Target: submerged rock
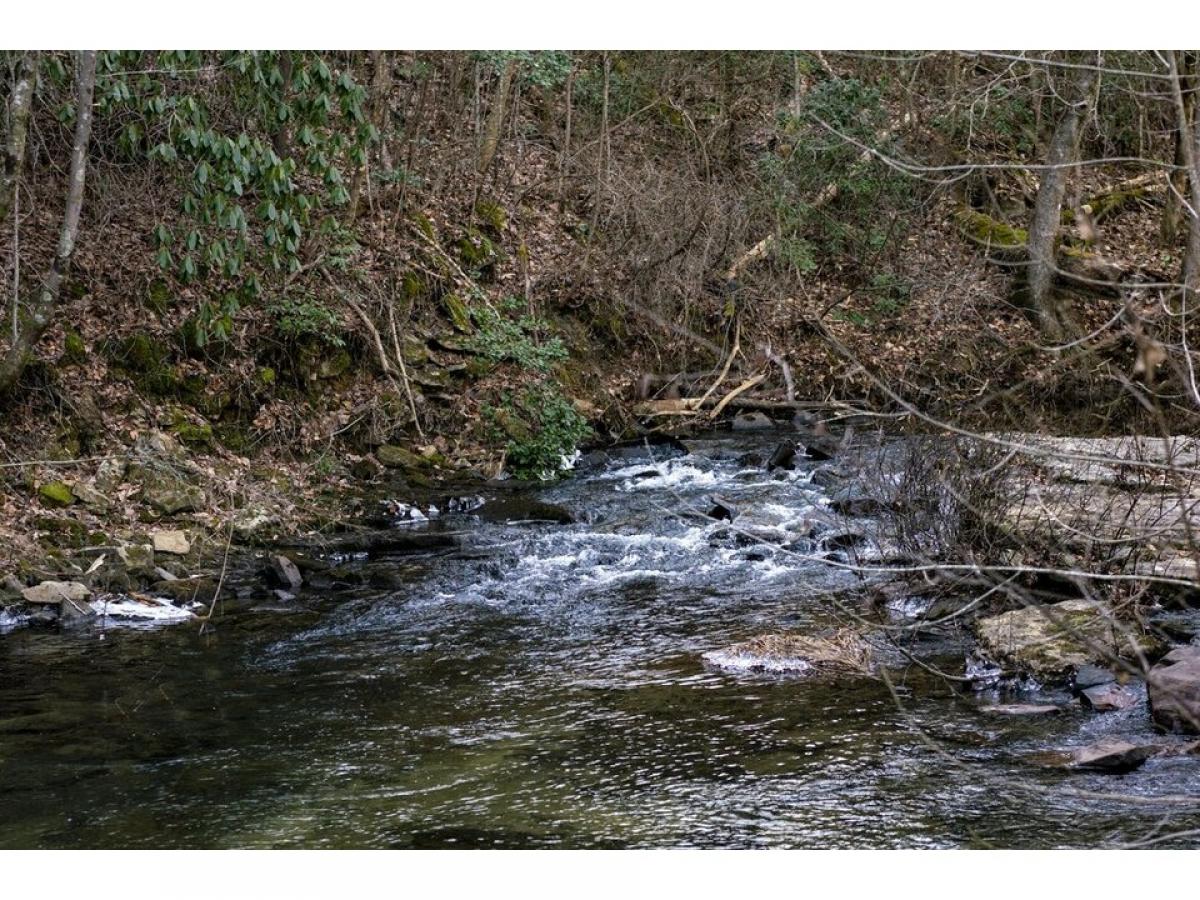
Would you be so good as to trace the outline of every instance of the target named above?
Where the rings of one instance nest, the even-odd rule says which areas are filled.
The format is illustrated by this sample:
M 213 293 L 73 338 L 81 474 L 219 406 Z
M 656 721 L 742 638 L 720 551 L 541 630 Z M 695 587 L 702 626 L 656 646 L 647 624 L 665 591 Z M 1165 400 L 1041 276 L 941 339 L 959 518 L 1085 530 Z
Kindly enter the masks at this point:
M 766 634 L 702 655 L 706 661 L 721 668 L 737 671 L 843 674 L 867 675 L 872 671 L 874 654 L 870 646 L 853 630 L 844 627 L 825 637 L 790 634 Z
M 1200 733 L 1200 647 L 1185 646 L 1176 648 L 1150 669 L 1147 678 L 1147 685 L 1152 719 L 1159 728 L 1173 732 Z
M 1091 687 L 1082 691 L 1080 697 L 1081 703 L 1087 708 L 1097 712 L 1107 712 L 1124 710 L 1136 705 L 1141 699 L 1139 692 L 1131 687 L 1111 682 L 1110 683 Z
M 1119 739 L 1107 739 L 1096 743 L 1071 751 L 1066 764 L 1068 768 L 1100 771 L 1118 774 L 1128 772 L 1138 768 L 1159 750 L 1158 746 L 1153 744 L 1135 744 Z
M 1115 623 L 1114 613 L 1106 605 L 1075 598 L 1055 604 L 1027 607 L 980 619 L 975 623 L 982 653 L 1005 670 L 1028 673 L 1043 679 L 1068 679 L 1078 667 L 1103 663 L 1114 658 L 1129 655 L 1137 649 Z
M 1056 715 L 1062 712 L 1062 708 L 1054 704 L 1023 703 L 1025 704 L 992 704 L 981 706 L 981 711 L 988 714 L 1011 716 L 1025 716 Z

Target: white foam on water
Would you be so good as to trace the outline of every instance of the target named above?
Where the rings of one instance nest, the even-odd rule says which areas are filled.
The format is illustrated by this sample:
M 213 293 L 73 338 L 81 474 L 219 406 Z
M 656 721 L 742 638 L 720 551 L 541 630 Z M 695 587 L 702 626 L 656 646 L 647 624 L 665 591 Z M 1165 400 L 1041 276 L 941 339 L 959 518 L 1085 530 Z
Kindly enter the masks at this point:
M 799 657 L 767 657 L 727 650 L 716 650 L 702 654 L 702 658 L 707 662 L 720 668 L 732 671 L 744 672 L 801 673 L 811 669 L 811 663 Z
M 197 614 L 193 611 L 202 605 L 194 603 L 188 608 L 176 606 L 169 600 L 162 598 L 154 598 L 148 597 L 142 600 L 120 595 L 90 601 L 89 607 L 108 624 L 118 625 L 127 624 L 132 626 L 152 624 L 172 624 L 194 619 Z
M 11 613 L 6 610 L 0 610 L 0 633 L 5 633 L 25 625 L 29 618 L 28 616 L 19 614 Z
M 631 466 L 613 473 L 614 476 L 625 479 L 623 483 L 616 488 L 619 492 L 632 492 L 687 487 L 706 487 L 716 485 L 719 480 L 715 472 L 691 464 L 672 461 L 664 464 Z M 654 470 L 657 474 L 638 478 L 632 476 Z

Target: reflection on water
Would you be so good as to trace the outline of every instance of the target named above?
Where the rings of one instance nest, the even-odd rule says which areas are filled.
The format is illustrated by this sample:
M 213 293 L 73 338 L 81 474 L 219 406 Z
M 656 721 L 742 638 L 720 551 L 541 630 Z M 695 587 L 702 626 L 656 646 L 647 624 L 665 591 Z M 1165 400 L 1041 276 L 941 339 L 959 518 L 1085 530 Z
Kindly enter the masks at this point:
M 696 846 L 765 847 L 1083 846 L 1139 839 L 1157 827 L 1196 828 L 1196 806 L 1126 802 L 1093 794 L 1200 795 L 1200 760 L 1163 758 L 1128 776 L 1068 775 L 1031 766 L 1024 757 L 1032 751 L 1145 729 L 1145 710 L 1089 717 L 1081 711 L 1035 721 L 984 716 L 965 698 L 919 669 L 892 671 L 897 697 L 881 682 L 853 678 L 832 683 L 721 672 L 704 666 L 701 653 L 762 630 L 830 625 L 837 614 L 829 593 L 853 596 L 855 577 L 773 548 L 800 540 L 824 514 L 825 501 L 803 471 L 772 477 L 740 466 L 733 443 L 713 440 L 679 461 L 618 467 L 544 491 L 541 499 L 570 508 L 580 525 L 510 525 L 480 522 L 465 552 L 430 559 L 427 572 L 404 589 L 304 597 L 290 609 L 238 613 L 202 637 L 189 625 L 151 632 L 63 633 L 17 630 L 0 637 L 0 847 L 603 847 Z M 765 548 L 689 513 L 708 509 L 714 492 L 745 511 L 775 542 Z M 400 566 L 379 558 L 358 566 Z

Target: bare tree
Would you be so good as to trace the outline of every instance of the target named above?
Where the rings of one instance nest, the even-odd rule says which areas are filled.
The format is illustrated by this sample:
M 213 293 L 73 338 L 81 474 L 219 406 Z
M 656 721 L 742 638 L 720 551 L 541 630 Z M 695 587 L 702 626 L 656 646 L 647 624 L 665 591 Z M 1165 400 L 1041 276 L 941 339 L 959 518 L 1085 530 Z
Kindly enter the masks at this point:
M 37 53 L 23 53 L 17 61 L 14 82 L 8 105 L 8 130 L 3 159 L 0 163 L 0 220 L 6 219 L 13 207 L 23 169 L 27 134 L 37 67 Z
M 1194 100 L 1189 110 L 1189 93 L 1185 93 L 1185 76 L 1180 68 L 1176 51 L 1166 51 L 1172 77 L 1171 81 L 1172 93 L 1177 113 L 1179 141 L 1177 149 L 1190 183 L 1188 218 L 1189 223 L 1187 245 L 1181 276 L 1182 290 L 1186 301 L 1195 289 L 1200 270 L 1200 167 L 1200 123 L 1194 113 Z
M 93 102 L 96 74 L 96 51 L 78 51 L 76 62 L 76 123 L 68 179 L 65 209 L 54 259 L 24 319 L 20 322 L 6 355 L 0 361 L 0 396 L 11 391 L 22 373 L 32 350 L 40 339 L 49 323 L 60 296 L 62 283 L 69 271 L 78 233 L 85 185 L 87 156 L 93 117 Z
M 480 174 L 485 174 L 490 168 L 497 151 L 507 106 L 507 100 L 516 72 L 518 61 L 515 57 L 508 57 L 500 71 L 499 81 L 491 102 L 485 126 L 484 138 L 481 145 L 477 165 L 477 169 Z
M 1092 69 L 1082 69 L 1076 77 L 1074 98 L 1069 101 L 1054 131 L 1046 157 L 1046 167 L 1040 183 L 1028 234 L 1028 300 L 1044 334 L 1057 341 L 1069 330 L 1063 311 L 1052 295 L 1052 286 L 1056 271 L 1057 246 L 1062 217 L 1062 208 L 1071 166 L 1077 159 L 1080 124 L 1088 104 L 1095 73 Z

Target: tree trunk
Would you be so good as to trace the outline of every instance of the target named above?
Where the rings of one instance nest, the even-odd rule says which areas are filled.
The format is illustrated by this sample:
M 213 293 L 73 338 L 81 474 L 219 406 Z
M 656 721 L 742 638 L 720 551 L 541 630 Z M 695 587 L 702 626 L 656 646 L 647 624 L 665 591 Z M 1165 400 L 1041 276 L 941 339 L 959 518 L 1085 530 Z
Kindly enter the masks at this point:
M 1190 184 L 1189 199 L 1191 208 L 1188 212 L 1188 236 L 1187 247 L 1181 273 L 1182 297 L 1185 309 L 1200 283 L 1200 118 L 1193 114 L 1190 123 L 1187 117 L 1187 101 L 1183 91 L 1183 76 L 1180 71 L 1175 51 L 1167 51 L 1172 77 L 1172 93 L 1175 102 L 1179 132 L 1187 137 L 1180 142 L 1181 153 Z
M 293 62 L 291 51 L 280 51 L 279 64 L 283 81 L 279 93 L 282 102 L 287 102 L 290 95 L 293 76 Z M 291 140 L 289 127 L 286 121 L 278 124 L 271 136 L 272 146 L 276 154 L 281 160 L 289 157 Z
M 609 141 L 608 135 L 611 68 L 611 61 L 607 51 L 603 55 L 603 83 L 601 120 L 595 194 L 591 223 L 590 235 L 594 236 L 599 222 L 601 208 L 607 180 Z
M 378 136 L 380 162 L 385 171 L 391 168 L 391 164 L 385 132 L 385 128 L 391 88 L 390 65 L 386 51 L 372 51 L 374 71 L 371 89 L 371 122 Z M 367 159 L 356 171 L 352 187 L 347 220 L 351 225 L 357 218 L 362 194 L 369 177 L 369 164 Z
M 0 364 L 0 397 L 12 390 L 23 371 L 32 350 L 46 329 L 59 298 L 62 282 L 69 271 L 78 232 L 85 185 L 87 154 L 91 132 L 96 68 L 96 51 L 80 51 L 77 58 L 76 71 L 76 125 L 68 179 L 65 210 L 54 259 L 18 334 Z
M 5 221 L 13 207 L 23 171 L 29 121 L 36 75 L 37 58 L 35 53 L 24 53 L 18 62 L 15 80 L 9 99 L 8 110 L 9 129 L 0 171 L 0 222 Z
M 1053 339 L 1061 338 L 1066 327 L 1062 313 L 1052 296 L 1052 286 L 1055 275 L 1058 237 L 1062 219 L 1062 208 L 1071 164 L 1076 161 L 1080 121 L 1087 104 L 1093 77 L 1093 70 L 1084 70 L 1076 87 L 1077 100 L 1070 103 L 1057 124 L 1047 155 L 1028 234 L 1028 299 L 1043 334 Z
M 506 110 L 508 96 L 517 69 L 517 58 L 510 57 L 501 70 L 498 84 L 489 109 L 485 127 L 485 132 L 478 159 L 477 170 L 481 175 L 486 173 L 491 166 L 498 148 Z
M 1177 168 L 1171 173 L 1169 190 L 1165 199 L 1161 230 L 1162 242 L 1168 246 L 1175 245 L 1182 222 L 1184 205 L 1182 199 L 1189 190 L 1188 146 L 1193 140 L 1193 123 L 1195 119 L 1195 72 L 1190 78 L 1186 71 L 1189 60 L 1186 53 L 1181 67 L 1173 52 L 1170 59 L 1175 61 L 1173 93 L 1175 97 L 1177 116 L 1177 124 L 1174 135 L 1174 147 L 1173 162 Z
M 568 169 L 571 151 L 572 133 L 573 100 L 572 96 L 575 71 L 575 66 L 573 61 L 571 67 L 567 73 L 565 85 L 565 124 L 563 146 L 559 162 L 559 171 L 558 194 L 560 204 L 565 199 L 564 182 Z

